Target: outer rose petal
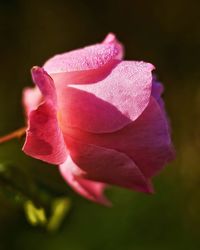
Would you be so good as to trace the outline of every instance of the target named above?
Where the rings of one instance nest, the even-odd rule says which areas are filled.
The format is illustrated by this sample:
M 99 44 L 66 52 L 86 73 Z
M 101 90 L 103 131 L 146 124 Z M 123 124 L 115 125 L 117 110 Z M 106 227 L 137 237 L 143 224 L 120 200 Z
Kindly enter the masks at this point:
M 134 162 L 127 156 L 125 154 L 115 150 L 97 146 L 90 144 L 85 144 L 69 136 L 65 137 L 67 145 L 69 149 L 71 157 L 78 167 L 84 171 L 83 173 L 79 173 L 80 176 L 91 180 L 119 186 L 135 190 L 141 192 L 145 192 L 150 193 L 154 191 L 149 180 L 144 177 L 144 176 Z
M 56 95 L 54 86 L 53 81 L 43 69 L 38 67 L 34 67 L 32 71 L 32 76 L 34 81 L 40 89 L 44 97 L 44 101 L 37 109 L 30 112 L 28 118 L 28 126 L 25 144 L 24 143 L 23 151 L 27 154 L 35 158 L 54 164 L 60 164 L 65 161 L 67 156 L 67 152 L 62 133 L 59 128 L 57 119 L 56 102 Z
M 166 118 L 163 112 L 155 99 L 152 96 L 150 102 L 148 106 L 142 114 L 137 120 L 121 130 L 114 133 L 106 134 L 97 134 L 87 133 L 80 130 L 68 128 L 68 131 L 66 130 L 64 137 L 67 137 L 67 133 L 68 134 L 83 142 L 81 143 L 94 144 L 103 147 L 114 149 L 124 153 L 131 157 L 140 169 L 143 174 L 148 178 L 153 176 L 164 167 L 164 165 L 174 158 L 174 154 L 170 137 L 168 129 L 168 123 Z
M 77 128 L 90 132 L 97 133 L 105 133 L 119 130 L 138 118 L 148 105 L 151 93 L 152 81 L 152 71 L 154 67 L 148 63 L 132 61 L 123 61 L 117 65 L 105 79 L 94 84 L 69 85 L 65 86 L 61 85 L 57 86 L 58 96 L 58 101 L 59 109 L 62 115 L 61 122 L 62 129 L 65 130 L 65 126 Z
M 70 156 L 68 156 L 67 160 L 62 164 L 59 167 L 61 173 L 63 177 L 70 186 L 78 193 L 84 197 L 90 200 L 106 205 L 110 205 L 110 203 L 104 195 L 103 193 L 106 185 L 102 183 L 98 182 L 96 182 L 85 179 L 82 178 L 77 175 L 80 170 L 77 166 L 72 160 Z
M 52 79 L 44 70 L 45 69 L 36 66 L 32 68 L 32 77 L 34 82 L 39 88 L 41 92 L 44 97 L 44 99 L 51 102 L 56 106 L 57 106 L 57 100 L 56 91 L 53 80 Z
M 118 42 L 114 34 L 109 34 L 101 44 L 92 45 L 84 48 L 61 54 L 55 56 L 47 61 L 44 65 L 44 69 L 49 73 L 56 83 L 58 82 L 67 83 L 85 83 L 97 81 L 103 78 L 112 68 L 118 62 L 122 59 L 123 55 L 123 49 L 122 45 Z

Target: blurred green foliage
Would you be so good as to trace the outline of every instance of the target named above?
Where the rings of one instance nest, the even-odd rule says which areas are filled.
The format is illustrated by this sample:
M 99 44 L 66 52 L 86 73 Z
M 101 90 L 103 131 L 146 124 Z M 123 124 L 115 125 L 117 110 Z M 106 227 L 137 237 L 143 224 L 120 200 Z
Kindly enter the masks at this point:
M 166 168 L 155 180 L 156 195 L 148 196 L 117 188 L 111 188 L 106 192 L 114 204 L 112 208 L 106 208 L 87 201 L 77 195 L 64 183 L 55 166 L 51 166 L 25 156 L 21 151 L 23 139 L 11 141 L 0 146 L 0 250 L 31 250 L 35 249 L 62 250 L 98 250 L 102 249 L 117 250 L 166 250 L 170 249 L 193 250 L 200 249 L 200 193 L 199 189 L 200 175 L 200 160 L 199 156 L 200 146 L 200 87 L 199 83 L 200 75 L 200 49 L 199 14 L 200 2 L 193 0 L 143 1 L 135 0 L 79 1 L 28 0 L 0 0 L 1 57 L 0 104 L 1 119 L 0 124 L 0 136 L 25 125 L 21 104 L 21 95 L 23 87 L 31 84 L 29 69 L 34 65 L 42 65 L 45 60 L 56 53 L 74 49 L 103 40 L 104 36 L 111 31 L 116 33 L 118 37 L 125 45 L 127 59 L 148 61 L 157 66 L 157 72 L 161 80 L 165 85 L 165 92 L 164 96 L 168 112 L 171 119 L 173 137 L 177 152 L 177 160 Z M 35 219 L 36 227 L 30 226 L 26 218 L 33 224 Z M 72 203 L 72 209 L 70 205 L 69 196 Z

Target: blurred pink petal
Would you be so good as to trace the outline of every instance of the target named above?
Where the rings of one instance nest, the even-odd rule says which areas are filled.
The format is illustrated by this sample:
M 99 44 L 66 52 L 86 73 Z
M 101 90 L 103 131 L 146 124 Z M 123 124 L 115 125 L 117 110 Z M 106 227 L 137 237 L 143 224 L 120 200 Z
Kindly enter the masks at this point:
M 108 201 L 108 200 L 104 195 L 103 193 L 106 185 L 102 183 L 98 182 L 91 181 L 83 178 L 79 176 L 80 169 L 77 166 L 72 160 L 70 156 L 68 156 L 67 160 L 62 164 L 59 167 L 61 173 L 63 177 L 70 186 L 78 193 L 84 197 L 95 202 L 108 206 L 112 204 Z
M 23 106 L 24 104 L 25 110 L 26 115 L 28 115 L 30 111 L 36 109 L 42 100 L 42 95 L 40 91 L 36 85 L 35 87 L 31 88 L 32 87 L 28 87 L 23 90 L 23 95 L 22 102 Z

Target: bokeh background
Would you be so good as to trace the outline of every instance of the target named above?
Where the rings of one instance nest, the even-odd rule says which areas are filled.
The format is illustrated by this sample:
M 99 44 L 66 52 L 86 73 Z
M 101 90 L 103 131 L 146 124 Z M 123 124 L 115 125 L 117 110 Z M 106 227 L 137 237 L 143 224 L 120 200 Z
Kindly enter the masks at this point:
M 171 120 L 173 140 L 177 151 L 177 158 L 172 164 L 168 165 L 162 173 L 154 179 L 156 194 L 152 196 L 140 194 L 118 188 L 108 189 L 107 194 L 114 204 L 112 208 L 106 208 L 87 201 L 72 192 L 59 175 L 56 167 L 47 165 L 24 155 L 21 151 L 23 140 L 14 140 L 0 146 L 0 250 L 7 250 L 45 250 L 103 250 L 179 250 L 193 250 L 200 249 L 200 72 L 200 14 L 200 1 L 174 0 L 163 1 L 123 0 L 80 1 L 72 0 L 17 0 L 0 0 L 0 43 L 1 47 L 0 88 L 0 136 L 24 125 L 24 118 L 21 103 L 21 94 L 24 86 L 31 85 L 30 68 L 34 65 L 42 65 L 46 59 L 57 53 L 74 49 L 103 40 L 107 33 L 113 31 L 124 44 L 126 49 L 126 59 L 139 60 L 145 60 L 156 65 L 159 78 L 165 85 L 165 95 L 166 107 Z M 29 223 L 24 212 L 24 201 L 29 200 L 46 210 L 46 214 L 51 214 L 51 204 L 59 197 L 70 197 L 72 206 L 56 230 L 48 230 L 42 225 L 34 226 Z

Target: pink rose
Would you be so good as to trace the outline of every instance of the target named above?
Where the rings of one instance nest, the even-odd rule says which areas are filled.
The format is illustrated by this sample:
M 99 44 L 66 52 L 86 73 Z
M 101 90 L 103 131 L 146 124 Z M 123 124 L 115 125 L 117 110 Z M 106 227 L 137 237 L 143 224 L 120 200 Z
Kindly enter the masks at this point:
M 174 156 L 164 105 L 161 95 L 164 87 L 152 77 L 153 64 L 135 61 L 123 61 L 123 48 L 113 34 L 109 34 L 102 43 L 55 56 L 47 61 L 42 68 L 38 67 L 32 67 L 32 78 L 37 87 L 24 89 L 23 102 L 26 110 L 28 122 L 28 127 L 23 151 L 30 156 L 52 164 L 59 165 L 59 169 L 66 182 L 77 192 L 88 199 L 105 204 L 109 203 L 103 193 L 106 184 L 115 185 L 141 192 L 153 193 L 151 178 L 159 172 Z

